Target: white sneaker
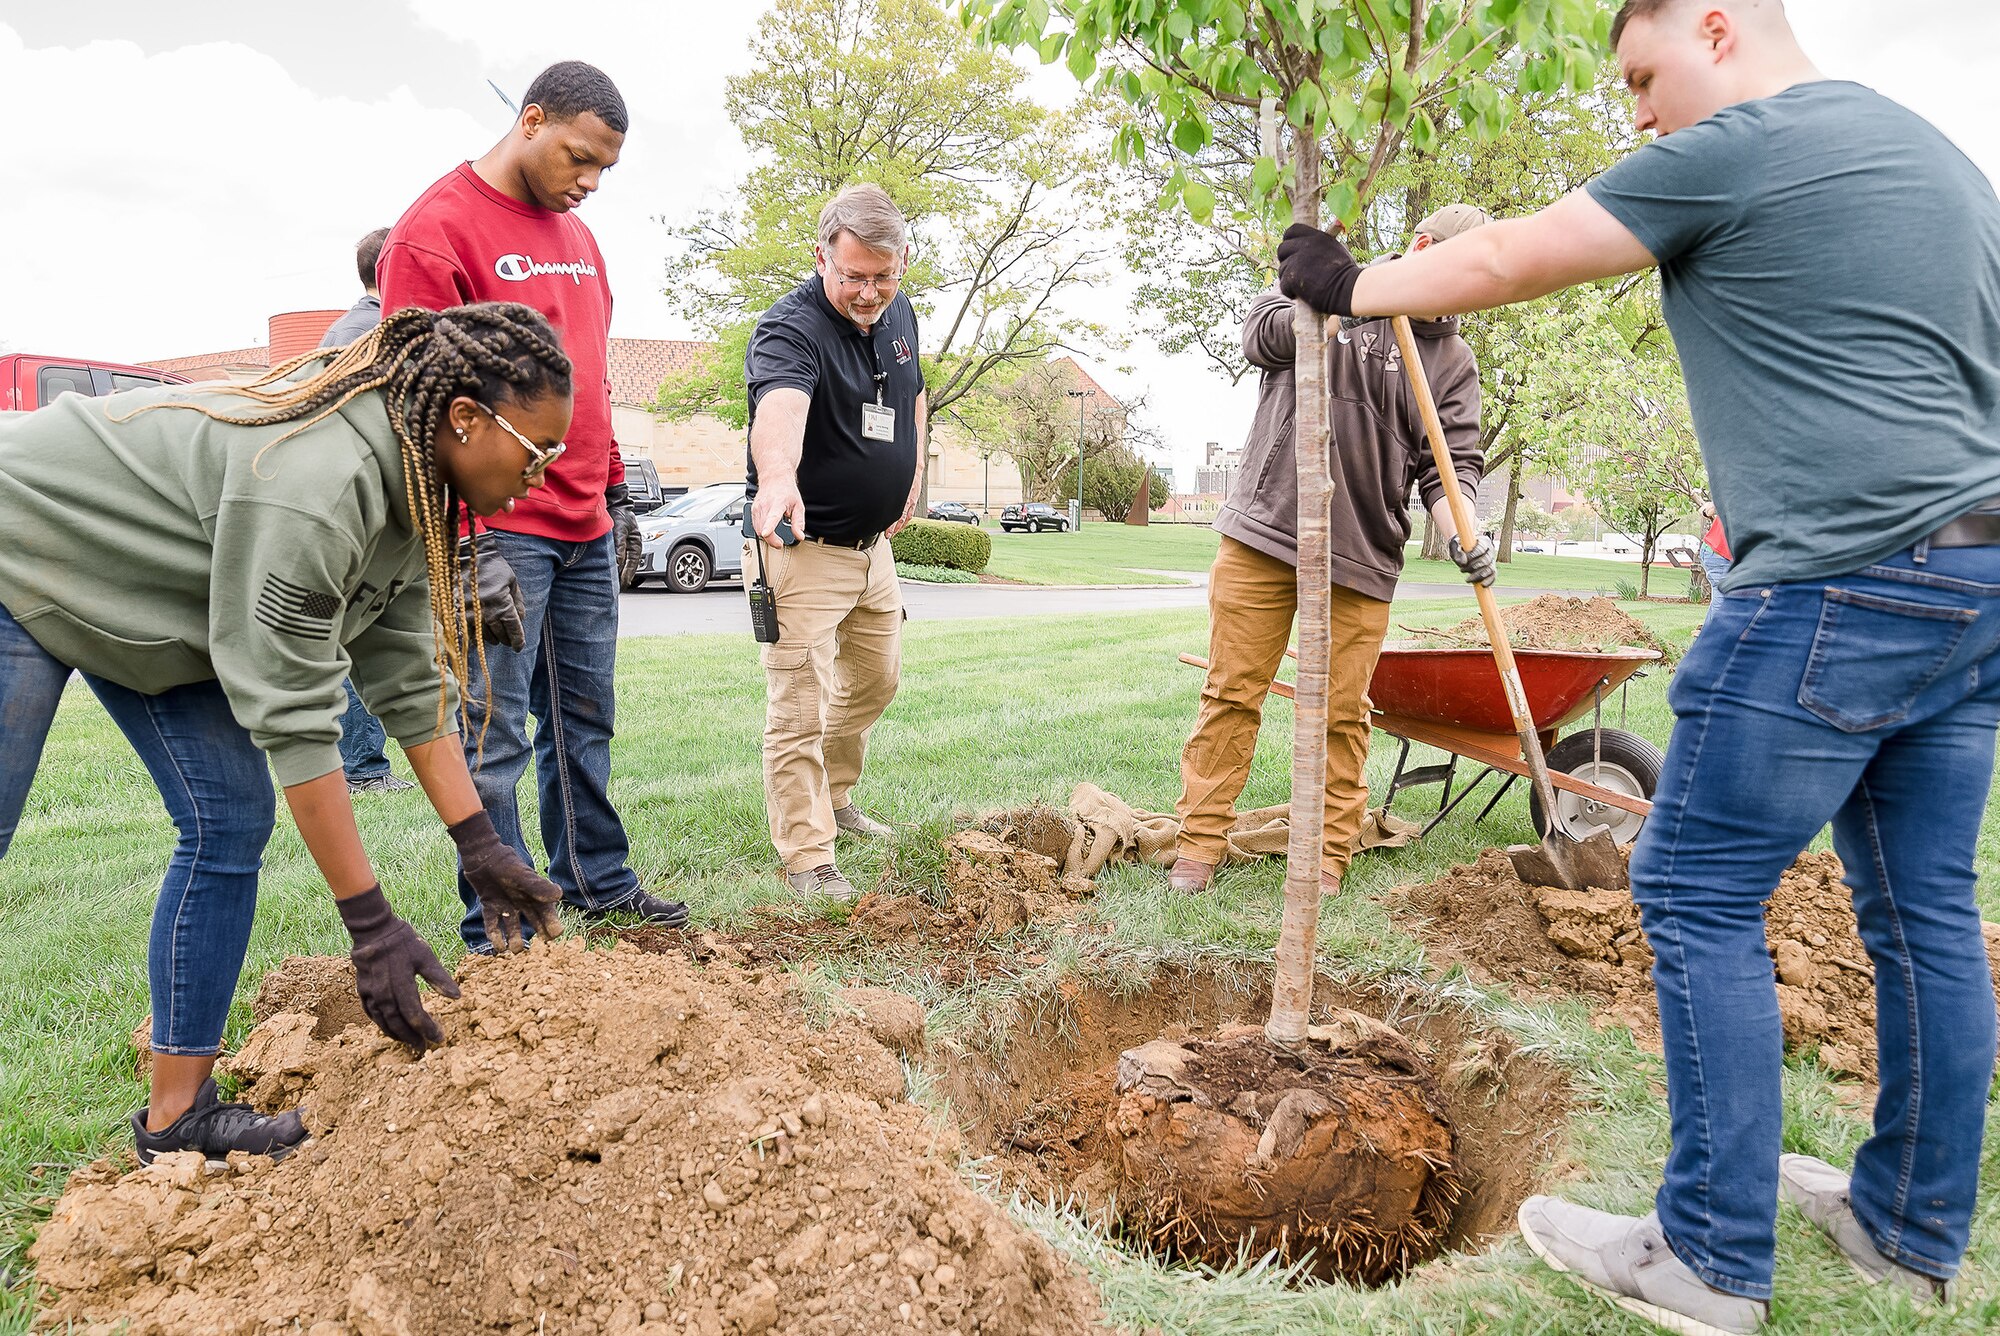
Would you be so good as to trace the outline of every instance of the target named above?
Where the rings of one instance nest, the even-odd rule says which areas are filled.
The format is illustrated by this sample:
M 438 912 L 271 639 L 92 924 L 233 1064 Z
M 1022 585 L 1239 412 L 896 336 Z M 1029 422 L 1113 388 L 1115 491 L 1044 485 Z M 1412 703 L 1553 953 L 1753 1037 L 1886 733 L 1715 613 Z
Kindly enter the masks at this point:
M 1923 1274 L 1885 1257 L 1875 1246 L 1851 1207 L 1850 1176 L 1818 1158 L 1797 1154 L 1783 1154 L 1779 1162 L 1781 1196 L 1829 1237 L 1853 1268 L 1870 1286 L 1887 1281 L 1906 1291 L 1917 1304 L 1950 1303 L 1950 1284 Z
M 1523 1236 L 1535 1254 L 1557 1271 L 1568 1273 L 1615 1305 L 1681 1336 L 1744 1336 L 1756 1332 L 1769 1312 L 1767 1303 L 1725 1293 L 1708 1285 L 1670 1250 L 1655 1214 L 1635 1218 L 1593 1210 L 1547 1196 L 1532 1196 L 1521 1204 L 1517 1217 Z

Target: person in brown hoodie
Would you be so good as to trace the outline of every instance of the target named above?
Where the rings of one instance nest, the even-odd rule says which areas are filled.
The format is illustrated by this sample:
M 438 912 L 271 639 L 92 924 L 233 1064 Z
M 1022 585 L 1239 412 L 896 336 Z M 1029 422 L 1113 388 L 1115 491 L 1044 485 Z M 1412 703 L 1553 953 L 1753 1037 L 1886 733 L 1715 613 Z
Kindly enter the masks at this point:
M 1210 661 L 1195 728 L 1182 753 L 1181 833 L 1169 883 L 1180 891 L 1202 891 L 1222 860 L 1237 798 L 1248 777 L 1265 697 L 1287 647 L 1296 611 L 1297 513 L 1294 412 L 1294 302 L 1274 291 L 1256 301 L 1244 324 L 1245 357 L 1262 371 L 1258 405 L 1235 483 L 1213 526 L 1223 535 L 1210 575 Z M 1366 691 L 1388 626 L 1389 610 L 1410 534 L 1408 498 L 1413 480 L 1434 523 L 1451 530 L 1448 496 L 1433 460 L 1389 321 L 1374 320 L 1340 327 L 1328 347 L 1331 453 L 1331 635 L 1322 881 L 1328 892 L 1337 892 L 1367 808 L 1364 772 L 1370 737 Z M 1473 500 L 1483 471 L 1478 367 L 1453 318 L 1412 321 L 1460 487 Z M 1412 250 L 1422 250 L 1489 221 L 1472 205 L 1452 204 L 1428 216 L 1416 227 Z M 1494 545 L 1484 536 L 1469 554 L 1452 539 L 1451 554 L 1470 582 L 1491 584 L 1496 570 Z

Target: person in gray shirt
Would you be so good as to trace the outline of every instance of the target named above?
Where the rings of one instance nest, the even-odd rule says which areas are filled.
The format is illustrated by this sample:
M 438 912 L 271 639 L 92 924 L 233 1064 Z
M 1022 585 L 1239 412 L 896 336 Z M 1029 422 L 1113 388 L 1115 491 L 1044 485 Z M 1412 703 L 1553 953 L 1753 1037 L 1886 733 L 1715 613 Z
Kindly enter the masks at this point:
M 398 792 L 412 789 L 416 786 L 394 774 L 386 754 L 387 737 L 383 724 L 365 707 L 351 681 L 345 683 L 349 705 L 340 722 L 341 732 L 339 747 L 350 793 Z M 380 227 L 364 236 L 356 245 L 356 268 L 365 294 L 329 327 L 320 344 L 322 348 L 341 348 L 370 332 L 382 320 L 382 309 L 375 269 L 390 229 Z
M 1865 87 L 1824 78 L 1800 49 L 1778 0 L 1628 0 L 1611 29 L 1621 72 L 1636 98 L 1638 127 L 1658 137 L 1556 205 L 1391 263 L 1359 269 L 1335 236 L 1294 226 L 1280 249 L 1280 288 L 1332 314 L 1463 313 L 1657 265 L 1696 428 L 1735 565 L 1668 695 L 1677 716 L 1655 805 L 1631 857 L 1632 892 L 1654 955 L 1673 1141 L 1653 1213 L 1635 1219 L 1536 1196 L 1519 1213 L 1524 1236 L 1536 1253 L 1625 1308 L 1679 1332 L 1751 1332 L 1768 1315 L 1779 1195 L 1794 1203 L 1869 1282 L 1890 1281 L 1923 1303 L 1943 1302 L 1969 1240 L 1995 1043 L 1994 999 L 1974 895 L 1976 843 L 1992 777 L 2000 689 L 2000 202 L 1985 177 L 1932 125 Z M 1830 822 L 1874 970 L 1881 1094 L 1850 1174 L 1809 1156 L 1782 1155 L 1782 1028 L 1761 910 L 1787 865 Z M 1923 219 L 1924 245 L 1897 245 L 1913 219 Z

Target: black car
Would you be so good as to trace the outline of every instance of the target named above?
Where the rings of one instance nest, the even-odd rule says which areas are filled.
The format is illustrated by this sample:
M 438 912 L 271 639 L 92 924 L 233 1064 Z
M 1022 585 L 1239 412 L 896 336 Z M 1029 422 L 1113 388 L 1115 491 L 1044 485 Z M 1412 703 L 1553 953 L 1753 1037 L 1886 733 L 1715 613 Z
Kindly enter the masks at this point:
M 1001 529 L 1010 532 L 1039 532 L 1046 531 L 1067 532 L 1070 526 L 1067 515 L 1047 503 L 1027 503 L 1007 506 L 1003 509 L 1000 519 Z
M 939 521 L 958 522 L 977 525 L 980 517 L 966 505 L 952 501 L 941 501 L 930 504 L 927 511 L 928 518 Z

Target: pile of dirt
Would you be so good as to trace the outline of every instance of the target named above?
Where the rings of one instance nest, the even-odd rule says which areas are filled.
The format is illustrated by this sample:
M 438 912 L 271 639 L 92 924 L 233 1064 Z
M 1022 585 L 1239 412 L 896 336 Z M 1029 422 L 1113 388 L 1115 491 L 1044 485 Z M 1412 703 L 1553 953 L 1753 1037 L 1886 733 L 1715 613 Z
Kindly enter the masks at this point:
M 1061 860 L 1030 847 L 1033 841 L 1046 841 L 1058 827 L 1008 827 L 1005 836 L 974 826 L 945 840 L 941 895 L 935 900 L 920 894 L 870 893 L 856 902 L 847 920 L 849 927 L 880 943 L 919 940 L 943 948 L 966 947 L 1037 923 L 1067 920 L 1095 888 L 1088 878 L 1063 874 Z
M 316 1139 L 282 1164 L 245 1156 L 217 1175 L 188 1153 L 123 1176 L 106 1166 L 76 1176 L 32 1251 L 51 1321 L 109 1334 L 296 1331 L 318 1336 L 573 1332 L 603 1336 L 709 1336 L 897 1330 L 1044 1335 L 1087 1331 L 1097 1315 L 1093 1293 L 1053 1252 L 959 1180 L 959 1143 L 904 1100 L 902 1068 L 856 1018 L 812 1031 L 781 977 L 569 941 L 514 957 L 468 961 L 462 1000 L 430 999 L 447 1044 L 417 1061 L 369 1029 L 313 1039 L 317 1016 L 282 1012 L 257 1030 L 237 1062 L 254 1082 L 299 1080 Z M 278 1070 L 247 1062 L 259 1046 Z
M 1360 1013 L 1344 1012 L 1297 1045 L 1274 1045 L 1260 1027 L 1244 1026 L 1181 1041 L 1158 1039 L 1122 1054 L 1107 1122 L 1121 1211 L 1128 1226 L 1180 1256 L 1219 1266 L 1272 1250 L 1285 1264 L 1309 1260 L 1315 1275 L 1381 1284 L 1440 1252 L 1460 1191 L 1454 1132 L 1427 1064 L 1393 1028 Z
M 1502 608 L 1501 617 L 1508 628 L 1509 642 L 1516 648 L 1606 652 L 1628 646 L 1655 649 L 1670 661 L 1675 652 L 1644 625 L 1621 610 L 1613 599 L 1602 597 L 1580 598 L 1546 593 L 1527 602 Z M 1427 643 L 1482 645 L 1490 643 L 1481 617 L 1475 616 L 1449 627 L 1429 633 Z
M 1505 851 L 1487 850 L 1474 865 L 1460 866 L 1431 884 L 1402 888 L 1399 907 L 1422 919 L 1415 928 L 1434 961 L 1465 965 L 1476 979 L 1586 995 L 1606 1023 L 1624 1024 L 1648 1047 L 1658 1048 L 1658 1016 L 1650 976 L 1653 955 L 1640 928 L 1638 911 L 1627 893 L 1592 889 L 1579 892 L 1526 884 L 1516 878 Z M 1836 854 L 1805 853 L 1787 870 L 1765 908 L 1767 941 L 1772 955 L 1787 1048 L 1816 1048 L 1823 1064 L 1838 1073 L 1871 1080 L 1876 1070 L 1875 1010 L 1871 963 L 1858 934 L 1851 898 Z M 2000 926 L 1987 925 L 1988 960 L 2000 985 Z

